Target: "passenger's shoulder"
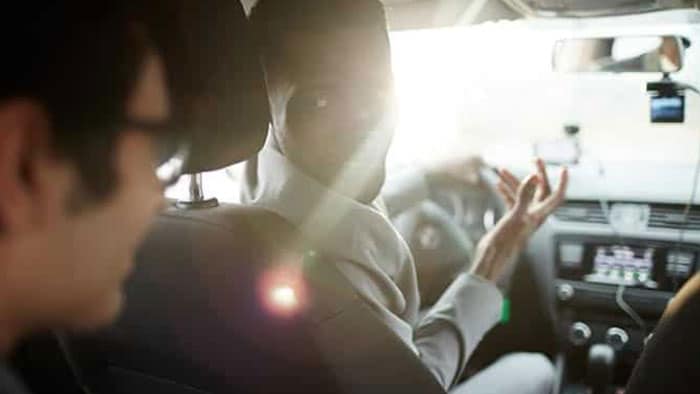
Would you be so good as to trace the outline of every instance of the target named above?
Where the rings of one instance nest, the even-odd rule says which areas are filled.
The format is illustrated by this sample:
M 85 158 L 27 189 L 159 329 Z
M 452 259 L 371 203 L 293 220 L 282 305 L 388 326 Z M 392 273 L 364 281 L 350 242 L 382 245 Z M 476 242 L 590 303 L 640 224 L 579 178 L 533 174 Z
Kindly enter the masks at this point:
M 8 368 L 0 361 L 0 394 L 28 394 L 28 391 L 12 372 L 9 368 Z

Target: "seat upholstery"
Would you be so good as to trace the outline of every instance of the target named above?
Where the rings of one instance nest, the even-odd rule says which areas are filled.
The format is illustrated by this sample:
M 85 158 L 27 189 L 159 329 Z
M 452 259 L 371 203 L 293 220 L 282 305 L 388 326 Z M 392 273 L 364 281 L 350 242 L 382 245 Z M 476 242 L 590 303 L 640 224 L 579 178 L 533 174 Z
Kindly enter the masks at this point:
M 225 205 L 213 209 L 185 211 L 171 210 L 160 217 L 137 257 L 137 268 L 126 288 L 127 306 L 118 322 L 112 327 L 93 336 L 75 341 L 72 347 L 85 369 L 89 384 L 99 388 L 99 392 L 128 393 L 146 383 L 155 385 L 157 380 L 168 383 L 179 382 L 181 387 L 195 388 L 207 392 L 281 392 L 291 385 L 298 385 L 314 392 L 328 392 L 333 382 L 314 372 L 324 370 L 321 357 L 316 357 L 305 322 L 297 316 L 287 317 L 272 316 L 265 308 L 259 286 L 261 277 L 268 270 L 280 265 L 297 266 L 301 263 L 301 252 L 293 249 L 296 244 L 293 229 L 283 221 L 264 211 L 236 206 Z M 167 390 L 162 386 L 159 392 L 181 392 Z
M 438 393 L 443 391 L 418 359 L 374 314 L 355 294 L 347 281 L 321 256 L 314 260 L 304 259 L 304 243 L 289 224 L 274 214 L 253 208 L 227 205 L 212 209 L 197 211 L 171 211 L 161 217 L 138 257 L 138 266 L 127 288 L 127 306 L 117 325 L 96 335 L 74 341 L 72 345 L 90 385 L 102 393 L 132 393 L 146 385 L 156 385 L 162 393 L 295 392 Z M 293 316 L 276 315 L 265 308 L 261 284 L 266 273 L 279 267 L 301 267 L 309 303 L 303 311 Z

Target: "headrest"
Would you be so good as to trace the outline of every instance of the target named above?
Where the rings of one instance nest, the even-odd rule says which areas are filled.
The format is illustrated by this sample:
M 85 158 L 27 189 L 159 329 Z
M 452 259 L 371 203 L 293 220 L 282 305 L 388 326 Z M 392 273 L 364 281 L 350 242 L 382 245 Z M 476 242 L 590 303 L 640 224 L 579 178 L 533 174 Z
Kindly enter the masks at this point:
M 264 142 L 270 115 L 261 67 L 246 16 L 239 1 L 225 0 L 212 0 L 201 2 L 182 0 L 152 0 L 141 3 L 150 32 L 165 61 L 172 97 L 172 109 L 175 120 L 186 127 L 188 134 L 192 136 L 192 149 L 186 169 L 187 174 L 219 169 L 247 159 L 258 151 Z

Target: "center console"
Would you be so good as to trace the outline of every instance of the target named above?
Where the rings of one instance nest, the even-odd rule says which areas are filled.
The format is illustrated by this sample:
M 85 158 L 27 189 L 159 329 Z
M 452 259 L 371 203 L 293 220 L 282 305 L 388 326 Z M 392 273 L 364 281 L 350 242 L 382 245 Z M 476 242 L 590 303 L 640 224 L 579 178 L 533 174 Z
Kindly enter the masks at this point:
M 559 337 L 565 350 L 567 369 L 567 381 L 590 387 L 586 373 L 591 354 L 601 345 L 611 348 L 615 354 L 615 361 L 611 376 L 611 385 L 623 387 L 644 345 L 645 340 L 652 331 L 673 295 L 698 269 L 700 249 L 696 244 L 638 239 L 618 239 L 606 237 L 565 235 L 555 239 L 556 290 Z

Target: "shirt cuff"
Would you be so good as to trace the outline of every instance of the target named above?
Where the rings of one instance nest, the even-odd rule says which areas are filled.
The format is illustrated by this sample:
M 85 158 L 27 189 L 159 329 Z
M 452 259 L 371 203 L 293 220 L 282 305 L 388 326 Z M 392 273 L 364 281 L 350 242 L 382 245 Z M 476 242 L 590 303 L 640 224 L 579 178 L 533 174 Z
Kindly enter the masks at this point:
M 463 273 L 456 278 L 440 299 L 424 318 L 419 325 L 425 328 L 437 324 L 450 326 L 457 335 L 455 339 L 459 348 L 459 358 L 454 383 L 458 378 L 465 365 L 485 334 L 501 319 L 503 296 L 499 289 L 492 283 L 476 275 Z
M 473 274 L 464 273 L 459 275 L 443 295 L 426 318 L 447 318 L 453 321 L 465 336 L 466 346 L 474 348 L 484 334 L 494 326 L 501 318 L 503 298 L 501 291 L 491 282 Z
M 503 296 L 499 289 L 492 283 L 476 275 L 464 273 L 459 275 L 424 319 L 426 323 L 431 320 L 447 320 L 456 326 L 463 338 L 466 353 L 470 355 L 485 334 L 500 320 L 502 309 Z

